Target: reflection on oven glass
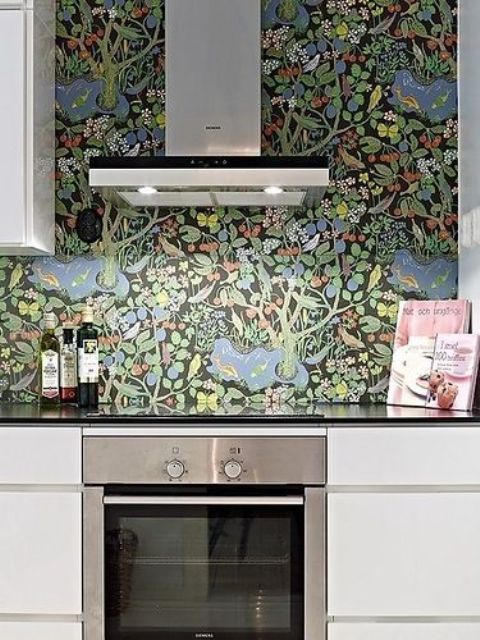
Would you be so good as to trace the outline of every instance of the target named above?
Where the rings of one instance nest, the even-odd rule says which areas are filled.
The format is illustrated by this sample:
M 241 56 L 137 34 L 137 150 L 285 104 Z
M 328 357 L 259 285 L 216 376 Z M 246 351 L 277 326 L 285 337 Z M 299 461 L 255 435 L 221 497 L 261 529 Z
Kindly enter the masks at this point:
M 294 507 L 273 507 L 268 509 L 255 507 L 164 507 L 160 515 L 157 507 L 133 506 L 113 506 L 107 510 L 106 557 L 106 592 L 107 640 L 126 640 L 172 638 L 263 638 L 265 634 L 295 640 L 302 637 L 303 577 L 302 519 L 300 513 L 296 516 Z

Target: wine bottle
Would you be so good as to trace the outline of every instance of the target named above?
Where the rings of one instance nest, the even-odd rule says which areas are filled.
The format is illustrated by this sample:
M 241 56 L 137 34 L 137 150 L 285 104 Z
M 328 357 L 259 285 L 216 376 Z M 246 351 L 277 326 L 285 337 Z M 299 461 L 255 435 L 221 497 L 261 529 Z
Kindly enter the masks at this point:
M 77 352 L 74 340 L 74 327 L 63 325 L 63 337 L 60 352 L 60 399 L 62 403 L 75 403 L 77 400 Z
M 98 340 L 98 334 L 93 325 L 93 310 L 89 307 L 85 307 L 82 313 L 82 324 L 77 333 L 78 363 L 78 407 L 95 410 L 98 408 L 98 389 L 99 367 Z
M 46 406 L 57 405 L 60 400 L 59 377 L 59 365 L 60 349 L 59 342 L 55 335 L 55 329 L 56 319 L 54 314 L 50 313 L 45 313 L 44 318 L 44 329 L 40 341 L 39 364 L 39 372 L 40 376 L 39 387 L 39 401 L 42 406 Z

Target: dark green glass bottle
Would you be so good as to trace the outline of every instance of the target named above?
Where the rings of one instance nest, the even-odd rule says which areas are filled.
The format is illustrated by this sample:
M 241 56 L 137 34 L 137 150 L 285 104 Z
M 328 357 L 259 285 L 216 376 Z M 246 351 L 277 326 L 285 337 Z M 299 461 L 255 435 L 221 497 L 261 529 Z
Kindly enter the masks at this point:
M 98 346 L 98 333 L 93 324 L 93 312 L 90 307 L 86 307 L 82 313 L 82 324 L 77 333 L 78 367 L 78 406 L 85 409 L 96 410 L 98 406 L 99 353 Z

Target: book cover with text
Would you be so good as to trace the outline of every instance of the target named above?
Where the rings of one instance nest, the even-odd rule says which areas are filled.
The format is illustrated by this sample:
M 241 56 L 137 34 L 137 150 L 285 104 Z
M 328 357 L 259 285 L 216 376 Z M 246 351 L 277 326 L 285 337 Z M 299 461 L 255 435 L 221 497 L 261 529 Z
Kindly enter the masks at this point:
M 468 411 L 472 409 L 476 389 L 480 352 L 480 336 L 469 334 L 439 334 L 436 339 L 432 367 L 429 378 L 429 389 L 426 406 L 432 408 Z
M 428 301 L 408 300 L 400 303 L 393 349 L 393 357 L 388 394 L 388 404 L 402 404 L 402 399 L 407 369 L 406 364 L 409 343 L 412 338 L 432 338 L 441 333 L 468 333 L 470 326 L 471 305 L 468 300 L 442 300 Z

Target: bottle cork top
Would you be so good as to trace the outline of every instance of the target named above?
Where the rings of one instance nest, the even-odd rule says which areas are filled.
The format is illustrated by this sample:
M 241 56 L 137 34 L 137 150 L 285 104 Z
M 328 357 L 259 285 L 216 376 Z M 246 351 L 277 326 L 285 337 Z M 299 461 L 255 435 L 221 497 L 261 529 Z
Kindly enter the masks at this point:
M 82 322 L 85 323 L 93 323 L 93 310 L 91 307 L 87 306 L 82 310 Z
M 51 312 L 48 312 L 44 314 L 44 325 L 45 329 L 55 329 L 56 325 L 56 318 L 55 314 Z

